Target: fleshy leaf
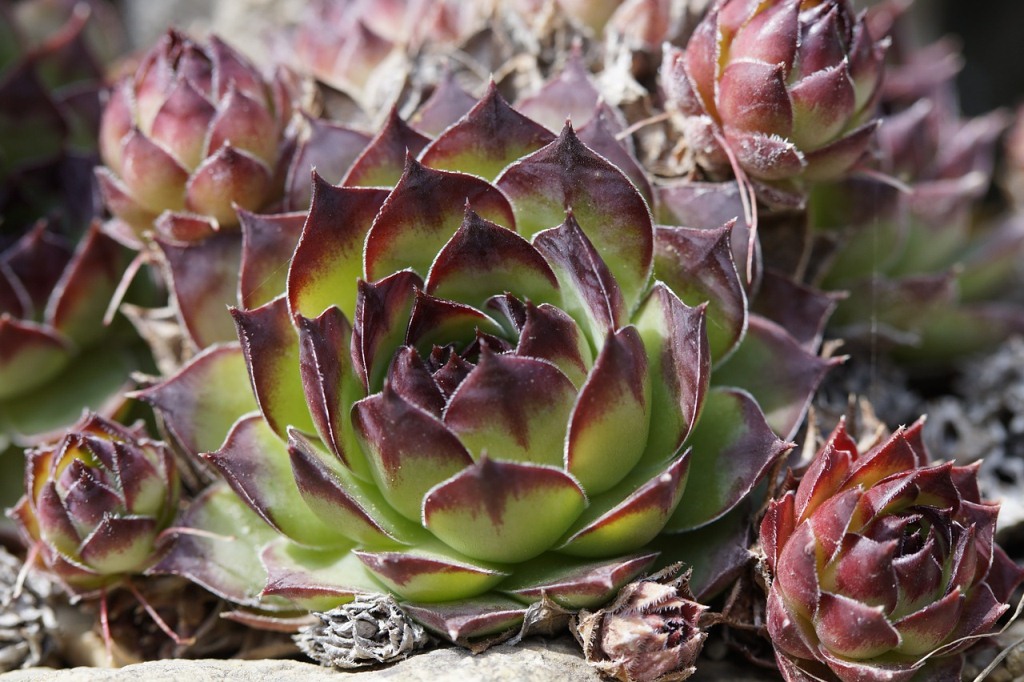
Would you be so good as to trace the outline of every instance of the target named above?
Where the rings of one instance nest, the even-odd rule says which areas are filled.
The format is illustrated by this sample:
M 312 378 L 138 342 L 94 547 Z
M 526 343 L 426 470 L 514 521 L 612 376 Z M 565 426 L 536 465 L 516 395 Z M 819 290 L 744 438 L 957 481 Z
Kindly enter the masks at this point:
M 506 198 L 494 186 L 476 176 L 430 169 L 409 158 L 402 177 L 381 208 L 367 238 L 364 254 L 364 268 L 367 279 L 373 281 L 405 268 L 411 268 L 422 276 L 426 275 L 434 256 L 449 240 L 462 223 L 467 203 L 480 217 L 510 228 L 516 226 L 513 211 Z
M 39 324 L 17 320 L 6 314 L 0 314 L 0 399 L 12 397 L 42 384 L 57 375 L 70 362 L 72 346 L 66 338 L 52 330 Z
M 373 284 L 359 281 L 352 341 L 352 352 L 355 368 L 369 393 L 378 392 L 383 385 L 384 377 L 395 351 L 405 343 L 408 322 L 416 296 L 416 292 L 423 285 L 422 278 L 410 271 L 401 271 Z
M 251 382 L 259 407 L 268 424 L 281 439 L 287 438 L 287 428 L 291 426 L 312 434 L 315 429 L 305 402 L 299 358 L 300 354 L 298 337 L 289 317 L 286 298 L 281 296 L 255 310 L 232 310 Z
M 423 523 L 438 538 L 461 553 L 484 561 L 517 562 L 528 560 L 547 550 L 560 537 L 586 506 L 586 497 L 575 481 L 559 469 L 531 464 L 496 461 L 484 456 L 474 465 L 432 489 L 424 500 Z
M 309 129 L 308 136 L 299 143 L 291 162 L 285 183 L 286 210 L 301 211 L 310 206 L 311 194 L 309 175 L 312 169 L 316 169 L 316 173 L 328 183 L 339 183 L 370 140 L 366 134 L 329 121 L 304 114 L 305 121 Z
M 707 392 L 711 367 L 704 306 L 688 307 L 665 285 L 658 281 L 636 316 L 636 326 L 644 343 L 649 364 L 652 390 L 650 424 L 644 461 L 650 463 L 662 462 L 679 448 L 697 422 Z
M 597 495 L 606 491 L 619 482 L 639 461 L 645 450 L 652 410 L 651 380 L 648 371 L 648 359 L 643 341 L 636 328 L 630 326 L 609 334 L 579 395 L 571 416 L 565 451 L 565 466 L 589 495 Z
M 426 278 L 425 289 L 427 293 L 437 297 L 450 299 L 482 308 L 491 295 L 508 292 L 523 300 L 529 300 L 535 303 L 556 302 L 558 283 L 555 274 L 545 260 L 530 243 L 514 232 L 479 217 L 475 212 L 467 209 L 462 225 L 437 255 Z
M 381 588 L 367 573 L 364 567 L 345 545 L 324 549 L 303 547 L 283 537 L 278 537 L 265 546 L 259 557 L 267 577 L 262 593 L 263 597 L 273 596 L 286 600 L 300 609 L 314 611 L 326 611 L 353 600 L 358 594 L 377 593 Z
M 119 282 L 126 262 L 124 249 L 111 238 L 101 232 L 97 223 L 93 223 L 89 228 L 64 271 L 63 275 L 55 286 L 45 313 L 45 318 L 58 331 L 64 334 L 80 346 L 90 345 L 105 335 L 106 331 L 102 323 L 103 316 Z
M 125 572 L 138 572 L 144 568 L 153 555 L 155 537 L 157 528 L 155 519 L 151 517 L 116 517 L 108 515 L 101 519 L 89 536 L 84 539 L 79 549 L 79 553 L 83 561 L 92 569 L 100 573 L 107 575 Z
M 407 543 L 416 534 L 416 528 L 393 511 L 377 489 L 358 480 L 299 432 L 291 430 L 289 434 L 288 453 L 291 459 L 291 471 L 300 495 L 310 510 L 325 524 L 353 541 L 380 546 L 394 546 Z
M 677 507 L 686 487 L 691 458 L 689 451 L 679 454 L 668 466 L 653 471 L 634 471 L 623 481 L 603 495 L 593 498 L 589 507 L 569 532 L 564 542 L 558 547 L 558 551 L 574 556 L 597 557 L 639 550 L 661 532 Z
M 510 630 L 522 623 L 526 610 L 524 605 L 508 598 L 494 595 L 486 596 L 476 598 L 451 602 L 433 603 L 405 603 L 402 608 L 413 618 L 428 629 L 454 643 L 467 643 L 472 639 L 505 632 Z
M 193 343 L 201 349 L 218 342 L 235 341 L 235 330 L 227 308 L 237 302 L 238 282 L 241 254 L 241 234 L 236 231 L 223 231 L 201 241 L 185 244 L 156 239 L 168 267 L 174 305 Z
M 397 110 L 392 109 L 384 126 L 370 142 L 355 161 L 341 182 L 342 186 L 379 187 L 393 187 L 404 173 L 407 157 L 418 155 L 430 140 L 407 125 L 398 114 Z
M 601 97 L 578 50 L 574 50 L 566 61 L 564 68 L 553 78 L 544 83 L 538 92 L 517 102 L 516 107 L 522 113 L 552 130 L 560 130 L 568 118 L 577 127 L 583 127 L 595 114 Z
M 291 312 L 311 318 L 320 315 L 329 305 L 337 305 L 348 319 L 353 319 L 356 303 L 357 281 L 363 274 L 363 244 L 375 217 L 387 195 L 386 190 L 342 187 L 333 187 L 314 171 L 312 199 L 308 216 L 288 271 L 288 293 Z
M 538 306 L 528 303 L 525 308 L 525 318 L 519 333 L 519 338 L 516 350 L 517 355 L 537 358 L 547 360 L 555 364 L 570 380 L 578 388 L 583 384 L 593 363 L 593 356 L 587 339 L 575 321 L 562 310 L 549 304 L 542 304 Z
M 450 69 L 446 69 L 444 74 L 430 96 L 410 119 L 410 125 L 423 134 L 436 137 L 464 116 L 477 104 L 477 100 L 460 87 Z
M 247 211 L 239 211 L 239 219 L 242 235 L 242 246 L 240 267 L 238 300 L 243 308 L 250 309 L 261 306 L 271 301 L 285 290 L 287 279 L 287 269 L 306 218 L 306 213 L 290 213 L 267 215 L 254 214 Z
M 659 567 L 678 561 L 685 562 L 692 570 L 690 586 L 697 600 L 705 603 L 730 587 L 741 573 L 748 568 L 754 558 L 749 549 L 751 542 L 750 519 L 751 513 L 749 504 L 740 504 L 720 519 L 699 529 L 681 534 L 663 534 L 654 540 L 650 547 L 661 552 L 658 562 Z
M 402 598 L 414 601 L 418 600 L 430 602 L 460 600 L 479 596 L 494 587 L 510 574 L 499 569 L 478 564 L 450 550 L 438 542 L 420 545 L 415 549 L 398 552 L 358 550 L 353 552 L 374 576 Z
M 226 144 L 202 162 L 191 176 L 186 187 L 185 208 L 189 211 L 215 219 L 220 226 L 237 226 L 236 206 L 246 210 L 255 211 L 262 209 L 271 191 L 273 180 L 270 170 L 264 162 L 245 151 Z
M 772 428 L 783 438 L 792 438 L 801 425 L 811 398 L 827 371 L 842 359 L 826 360 L 806 350 L 782 328 L 770 321 L 757 315 L 751 315 L 746 340 L 726 364 L 716 368 L 714 380 L 717 385 L 730 385 L 746 389 L 756 398 Z
M 248 373 L 244 357 L 239 344 L 213 345 L 197 356 L 173 376 L 156 385 L 137 392 L 134 396 L 152 405 L 160 415 L 167 429 L 187 452 L 194 455 L 219 449 L 235 420 L 243 415 L 257 409 L 256 401 L 250 389 L 241 390 L 248 385 Z
M 149 572 L 182 576 L 199 584 L 217 595 L 244 606 L 256 606 L 269 610 L 280 609 L 285 605 L 279 600 L 260 596 L 267 577 L 259 561 L 259 554 L 265 544 L 281 536 L 267 525 L 226 484 L 215 484 L 204 491 L 192 502 L 184 513 L 177 528 L 202 531 L 198 533 L 167 531 L 175 537 L 169 550 Z
M 618 329 L 628 316 L 622 291 L 609 268 L 575 219 L 573 214 L 569 212 L 561 226 L 538 233 L 534 240 L 534 245 L 553 267 L 562 291 L 562 309 L 574 316 L 581 324 L 585 320 L 588 324 L 591 343 L 596 346 L 602 341 L 608 332 Z
M 625 144 L 629 139 L 621 141 L 615 136 L 623 129 L 613 118 L 616 112 L 603 103 L 598 109 L 596 115 L 579 130 L 579 140 L 588 147 L 610 161 L 624 173 L 634 184 L 649 206 L 654 206 L 654 194 L 645 172 L 630 149 Z
M 371 465 L 371 470 L 378 487 L 385 498 L 403 516 L 417 522 L 421 519 L 423 498 L 430 488 L 472 464 L 472 458 L 460 441 L 439 419 L 405 400 L 386 382 L 383 391 L 356 403 L 352 411 L 352 421 Z
M 288 449 L 284 442 L 277 437 L 260 415 L 252 414 L 239 419 L 229 433 L 221 449 L 203 455 L 205 459 L 218 469 L 234 490 L 265 522 L 299 543 L 311 546 L 332 546 L 344 537 L 338 528 L 325 525 L 305 504 L 293 478 Z
M 839 302 L 845 296 L 836 293 L 822 292 L 794 281 L 782 274 L 772 270 L 765 270 L 757 296 L 753 303 L 753 311 L 779 325 L 803 347 L 812 353 L 820 346 L 826 322 Z
M 435 168 L 475 174 L 492 182 L 506 166 L 550 143 L 555 137 L 547 129 L 512 109 L 500 94 L 492 81 L 484 97 L 458 122 L 446 130 L 424 149 L 419 159 L 422 164 Z
M 900 635 L 888 621 L 881 608 L 870 607 L 862 603 L 839 594 L 822 593 L 818 602 L 818 608 L 815 619 L 815 630 L 824 647 L 835 654 L 846 657 L 858 659 L 870 658 L 894 649 L 900 643 Z
M 503 332 L 500 324 L 484 313 L 470 306 L 445 299 L 439 298 L 417 291 L 414 304 L 410 315 L 405 342 L 415 347 L 426 357 L 435 345 L 440 346 L 451 344 L 461 351 L 465 351 L 477 338 L 480 333 L 494 335 L 499 335 Z
M 350 347 L 352 333 L 350 325 L 338 308 L 330 307 L 317 318 L 309 319 L 299 315 L 294 320 L 298 330 L 299 352 L 299 364 L 306 405 L 319 436 L 328 449 L 352 470 L 362 476 L 368 475 L 369 471 L 354 438 L 349 414 L 353 403 L 366 395 L 353 370 Z
M 550 363 L 530 358 L 497 354 L 488 349 L 483 349 L 477 364 L 451 397 L 444 415 L 444 423 L 465 445 L 477 460 L 485 453 L 497 459 L 559 466 L 563 464 L 563 448 L 569 416 L 576 398 L 576 390 L 566 376 Z
M 691 530 L 710 523 L 730 510 L 753 489 L 768 472 L 775 461 L 793 446 L 775 436 L 754 399 L 744 391 L 717 388 L 709 391 L 700 421 L 686 442 L 692 449 L 690 468 L 689 491 L 666 528 L 671 531 Z
M 581 143 L 569 125 L 554 142 L 507 168 L 495 183 L 513 204 L 518 232 L 529 238 L 546 229 L 557 226 L 563 222 L 566 211 L 570 209 L 619 284 L 628 310 L 634 309 L 647 286 L 651 271 L 653 252 L 653 229 L 649 209 L 634 185 L 620 170 Z
M 677 227 L 658 227 L 655 232 L 655 277 L 664 283 L 688 306 L 696 306 L 707 301 L 706 326 L 711 356 L 717 364 L 730 355 L 742 341 L 748 322 L 747 297 L 733 258 L 731 243 L 732 222 L 714 230 Z
M 517 567 L 515 575 L 501 585 L 501 592 L 529 604 L 540 601 L 545 596 L 568 609 L 594 608 L 608 602 L 627 583 L 652 566 L 657 556 L 655 552 L 595 561 L 572 559 L 548 554 Z

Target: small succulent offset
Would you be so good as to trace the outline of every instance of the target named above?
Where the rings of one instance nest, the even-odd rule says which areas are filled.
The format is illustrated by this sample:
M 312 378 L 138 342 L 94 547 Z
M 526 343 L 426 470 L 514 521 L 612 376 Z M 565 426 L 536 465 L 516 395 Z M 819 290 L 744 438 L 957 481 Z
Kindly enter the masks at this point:
M 186 242 L 204 238 L 221 229 L 238 228 L 235 207 L 260 211 L 280 199 L 290 143 L 285 133 L 293 111 L 287 73 L 280 71 L 268 82 L 254 66 L 215 35 L 203 44 L 172 30 L 144 57 L 135 73 L 124 78 L 112 91 L 102 117 L 99 142 L 104 165 L 96 173 L 107 206 L 116 218 L 106 226 L 110 233 L 129 246 L 140 247 L 144 233 L 153 231 L 175 240 Z
M 847 0 L 720 0 L 706 15 L 684 49 L 673 48 L 665 52 L 661 80 L 670 109 L 681 115 L 678 123 L 698 163 L 714 175 L 730 169 L 759 181 L 780 182 L 796 179 L 816 181 L 843 175 L 865 154 L 876 125 L 871 116 L 880 81 L 887 42 L 871 35 L 862 16 L 856 18 Z
M 75 597 L 91 596 L 149 568 L 159 556 L 159 536 L 177 516 L 179 481 L 173 455 L 166 445 L 146 438 L 140 427 L 126 427 L 88 412 L 58 442 L 29 450 L 26 455 L 25 495 L 8 514 L 19 527 L 27 546 L 34 548 L 43 567 Z
M 568 124 L 558 136 L 510 108 L 493 88 L 467 115 L 431 142 L 394 117 L 335 187 L 315 177 L 311 209 L 290 259 L 280 246 L 260 255 L 261 236 L 247 233 L 241 286 L 245 308 L 233 311 L 241 345 L 212 346 L 176 375 L 140 393 L 164 418 L 168 429 L 187 451 L 204 454 L 251 509 L 282 535 L 258 550 L 267 574 L 253 576 L 263 599 L 286 599 L 301 609 L 323 611 L 365 592 L 390 591 L 408 602 L 411 615 L 454 641 L 505 631 L 543 596 L 570 610 L 598 605 L 654 562 L 657 553 L 644 547 L 661 532 L 706 526 L 737 505 L 789 446 L 775 435 L 749 393 L 709 385 L 711 352 L 705 327 L 706 309 L 721 306 L 715 292 L 740 288 L 728 248 L 712 276 L 699 266 L 706 247 L 725 234 L 654 229 L 648 205 L 624 173 L 582 143 Z M 203 567 L 184 557 L 204 542 L 190 536 L 170 553 L 160 568 L 186 574 L 244 603 L 257 604 L 251 584 L 225 586 L 223 573 L 206 569 L 229 558 L 214 548 Z M 657 241 L 695 257 L 657 258 Z M 658 277 L 671 278 L 696 303 L 691 307 Z M 271 215 L 244 226 L 279 233 Z M 413 137 L 421 149 L 416 160 L 406 152 Z M 684 496 L 687 477 L 698 485 Z
M 919 679 L 959 680 L 963 651 L 994 630 L 996 622 L 1009 608 L 1006 602 L 1024 574 L 994 541 L 998 505 L 980 500 L 976 467 L 929 463 L 921 438 L 923 419 L 862 454 L 840 422 L 795 489 L 771 503 L 761 525 L 760 538 L 770 578 L 766 619 L 780 669 L 787 680 L 895 681 Z
M 587 661 L 607 676 L 625 682 L 676 682 L 687 679 L 696 671 L 696 662 L 707 635 L 700 621 L 707 607 L 695 601 L 688 587 L 689 572 L 681 573 L 682 567 L 677 564 L 623 587 L 613 603 L 595 612 L 580 611 L 574 626 L 574 634 L 581 644 Z

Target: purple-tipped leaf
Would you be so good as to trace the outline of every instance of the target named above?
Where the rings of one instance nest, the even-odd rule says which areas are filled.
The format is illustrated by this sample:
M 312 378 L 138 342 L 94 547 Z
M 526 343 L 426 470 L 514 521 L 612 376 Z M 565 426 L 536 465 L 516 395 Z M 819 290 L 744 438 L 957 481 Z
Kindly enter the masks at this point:
M 310 510 L 326 524 L 353 541 L 366 544 L 392 546 L 409 543 L 415 532 L 415 527 L 393 511 L 377 489 L 356 478 L 299 432 L 293 430 L 289 432 L 288 452 L 291 463 L 291 471 L 300 495 Z
M 510 563 L 531 559 L 551 547 L 586 507 L 586 496 L 575 481 L 559 469 L 531 464 L 497 461 L 483 456 L 479 462 L 432 489 L 424 499 L 423 522 L 425 527 L 446 544 L 465 555 L 481 560 Z
M 243 606 L 256 606 L 265 610 L 279 610 L 286 606 L 282 600 L 260 596 L 267 579 L 259 558 L 263 546 L 281 536 L 268 526 L 226 485 L 221 483 L 209 487 L 192 502 L 182 516 L 178 527 L 203 532 L 195 533 L 168 531 L 173 538 L 170 548 L 148 572 L 178 575 L 197 583 L 215 594 Z
M 618 329 L 626 319 L 628 311 L 623 293 L 611 270 L 575 219 L 573 214 L 569 212 L 561 226 L 538 233 L 534 239 L 534 245 L 552 266 L 558 279 L 562 293 L 562 308 L 580 322 L 587 321 L 591 340 L 596 345 L 611 331 Z
M 630 326 L 609 334 L 585 383 L 580 390 L 570 420 L 565 453 L 565 466 L 589 495 L 599 495 L 614 486 L 633 469 L 645 451 L 651 414 L 652 382 L 648 372 L 648 356 L 642 339 L 636 328 Z
M 363 274 L 363 245 L 375 217 L 387 195 L 386 190 L 342 187 L 333 187 L 314 171 L 312 201 L 307 218 L 288 270 L 288 294 L 291 313 L 312 317 L 319 316 L 328 306 L 337 305 L 348 319 L 354 319 L 358 280 Z
M 345 537 L 339 528 L 328 526 L 312 513 L 303 500 L 292 473 L 288 448 L 259 415 L 255 414 L 241 418 L 233 427 L 219 451 L 204 454 L 204 458 L 220 472 L 238 495 L 269 525 L 298 542 L 311 546 L 330 546 Z
M 462 224 L 466 205 L 483 218 L 510 228 L 515 226 L 513 210 L 502 193 L 486 181 L 474 176 L 428 168 L 410 158 L 400 180 L 381 208 L 368 235 L 364 252 L 364 268 L 367 279 L 373 281 L 408 267 L 425 277 L 435 253 L 445 245 Z
M 470 454 L 459 440 L 439 419 L 400 397 L 387 382 L 382 392 L 369 397 L 355 404 L 352 411 L 352 420 L 357 434 L 370 463 L 370 469 L 380 491 L 394 509 L 407 518 L 417 522 L 421 519 L 423 498 L 432 487 L 472 464 Z
M 201 241 L 186 244 L 156 239 L 166 263 L 173 296 L 172 301 L 185 328 L 196 347 L 202 349 L 214 343 L 236 340 L 235 331 L 227 306 L 237 303 L 238 282 L 241 254 L 241 234 L 225 230 Z
M 353 553 L 377 579 L 402 598 L 407 600 L 431 602 L 461 600 L 479 596 L 496 586 L 510 574 L 497 568 L 480 565 L 434 542 L 413 550 L 397 552 L 357 550 Z
M 403 174 L 407 157 L 418 155 L 430 140 L 407 125 L 393 108 L 384 126 L 370 142 L 355 161 L 341 182 L 343 186 L 356 187 L 390 187 L 395 185 Z
M 279 437 L 286 438 L 287 428 L 291 426 L 310 433 L 314 432 L 314 425 L 304 399 L 305 395 L 300 369 L 300 343 L 289 316 L 287 301 L 282 296 L 259 308 L 246 311 L 235 309 L 231 311 L 234 318 L 253 389 L 260 409 L 268 424 Z
M 706 310 L 704 306 L 688 307 L 667 287 L 659 281 L 639 310 L 635 322 L 645 347 L 648 360 L 651 389 L 650 430 L 646 441 L 645 462 L 652 463 L 661 462 L 677 451 L 696 423 L 707 392 L 710 374 L 710 354 L 706 328 Z
M 462 118 L 426 147 L 418 159 L 428 167 L 475 174 L 492 182 L 507 165 L 549 144 L 555 136 L 542 126 L 512 109 L 500 94 L 492 81 L 483 98 Z
M 238 300 L 244 309 L 256 308 L 270 302 L 286 289 L 288 266 L 306 219 L 306 213 L 292 213 L 261 215 L 240 210 L 238 218 L 242 234 L 242 245 L 238 287 Z
M 687 441 L 693 453 L 690 459 L 689 490 L 667 527 L 671 532 L 698 528 L 720 517 L 738 504 L 766 476 L 777 459 L 793 446 L 781 440 L 773 433 L 754 399 L 743 391 L 719 388 L 709 391 L 700 420 Z
M 597 110 L 601 96 L 583 60 L 579 50 L 573 50 L 566 62 L 564 68 L 553 78 L 544 83 L 539 91 L 518 101 L 515 107 L 522 113 L 553 131 L 560 131 L 568 118 L 577 127 L 581 127 L 591 120 Z
M 746 339 L 726 364 L 716 369 L 714 380 L 717 385 L 742 387 L 756 398 L 772 428 L 783 438 L 792 438 L 801 425 L 811 398 L 828 370 L 839 363 L 842 359 L 824 359 L 804 348 L 779 325 L 754 314 L 750 320 Z
M 477 460 L 486 452 L 492 458 L 558 466 L 563 465 L 563 450 L 569 418 L 576 399 L 576 390 L 566 376 L 552 364 L 531 358 L 500 354 L 484 349 L 477 365 L 451 397 L 444 415 L 444 424 L 457 436 Z
M 546 555 L 517 568 L 515 575 L 501 585 L 501 592 L 526 604 L 538 602 L 545 597 L 568 609 L 594 608 L 606 603 L 627 583 L 651 567 L 657 557 L 657 552 L 625 556 L 609 560 L 583 561 L 552 555 Z
M 517 355 L 548 360 L 557 366 L 572 382 L 575 387 L 580 388 L 586 379 L 593 362 L 593 355 L 586 337 L 574 319 L 560 309 L 549 304 L 536 305 L 529 303 L 525 308 L 523 321 L 516 350 Z
M 716 229 L 693 229 L 681 227 L 658 227 L 655 232 L 655 277 L 666 284 L 686 305 L 697 306 L 707 301 L 706 328 L 711 357 L 718 363 L 728 357 L 740 344 L 746 332 L 748 320 L 747 296 L 734 260 L 731 239 L 734 223 L 730 222 Z
M 299 609 L 314 611 L 326 611 L 351 601 L 360 594 L 372 594 L 380 591 L 380 587 L 367 573 L 364 567 L 345 545 L 323 549 L 303 547 L 280 536 L 265 546 L 259 557 L 266 574 L 266 581 L 261 597 L 271 596 L 286 600 Z
M 353 404 L 366 394 L 353 369 L 350 347 L 352 333 L 351 326 L 337 307 L 330 307 L 314 320 L 298 315 L 294 321 L 298 331 L 299 353 L 299 367 L 306 404 L 317 433 L 330 451 L 352 470 L 367 475 L 368 470 L 355 441 L 348 415 Z
M 417 292 L 423 285 L 422 278 L 410 271 L 401 271 L 375 283 L 359 282 L 352 337 L 352 358 L 357 373 L 369 393 L 378 392 L 383 385 L 385 374 L 395 352 L 405 343 L 408 323 Z
M 108 515 L 102 519 L 89 536 L 84 539 L 78 553 L 85 564 L 94 570 L 105 575 L 109 575 L 126 572 L 140 572 L 153 557 L 157 527 L 155 518 L 149 517 L 116 517 Z
M 218 449 L 235 421 L 241 416 L 258 408 L 255 398 L 250 390 L 238 390 L 248 383 L 245 359 L 238 344 L 211 346 L 171 377 L 156 385 L 137 392 L 133 396 L 152 405 L 161 417 L 166 427 L 185 451 L 193 455 Z
M 537 304 L 558 301 L 558 282 L 555 274 L 541 255 L 530 243 L 514 232 L 483 219 L 468 209 L 461 226 L 435 257 L 426 279 L 425 288 L 427 293 L 437 297 L 450 299 L 482 308 L 493 294 L 510 293 L 522 300 L 529 300 Z
M 660 533 L 677 508 L 687 484 L 691 458 L 688 451 L 681 454 L 665 467 L 654 470 L 636 471 L 604 495 L 593 498 L 589 507 L 568 532 L 558 551 L 575 556 L 598 558 L 612 554 L 638 551 Z
M 435 603 L 412 602 L 403 604 L 403 608 L 410 616 L 429 630 L 454 643 L 467 644 L 471 640 L 490 635 L 508 632 L 522 624 L 527 608 L 522 604 L 506 597 L 492 595 L 459 601 Z
M 633 310 L 647 286 L 651 271 L 653 251 L 653 230 L 649 209 L 634 185 L 621 171 L 582 143 L 569 125 L 554 142 L 507 168 L 497 180 L 497 186 L 512 202 L 518 231 L 529 238 L 544 230 L 562 224 L 567 210 L 571 211 L 619 284 L 627 309 Z

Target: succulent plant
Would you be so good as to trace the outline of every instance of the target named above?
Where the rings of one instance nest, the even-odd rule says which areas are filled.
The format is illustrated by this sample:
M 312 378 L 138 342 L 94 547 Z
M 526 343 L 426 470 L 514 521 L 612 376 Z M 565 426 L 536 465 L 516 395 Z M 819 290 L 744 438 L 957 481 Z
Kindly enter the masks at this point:
M 95 164 L 96 140 L 100 111 L 100 91 L 104 86 L 104 58 L 90 32 L 100 35 L 108 48 L 118 44 L 119 26 L 110 15 L 111 8 L 100 0 L 79 3 L 69 0 L 20 0 L 0 5 L 0 131 L 0 250 L 6 249 L 42 217 L 57 217 L 56 229 L 75 238 L 85 229 L 95 209 L 91 190 L 91 167 Z
M 815 186 L 810 195 L 809 214 L 812 235 L 829 246 L 816 249 L 820 255 L 811 276 L 820 286 L 851 291 L 831 321 L 831 332 L 850 341 L 894 349 L 904 362 L 920 370 L 993 347 L 1010 335 L 1024 330 L 1024 308 L 1008 300 L 1024 241 L 1024 223 L 1015 217 L 993 219 L 978 208 L 992 184 L 996 144 L 1010 121 L 1001 109 L 976 118 L 961 117 L 953 77 L 956 71 L 940 65 L 958 63 L 959 53 L 944 41 L 927 48 L 933 56 L 931 64 L 895 63 L 889 69 L 904 74 L 899 83 L 888 83 L 881 101 L 889 113 L 882 117 L 877 136 L 877 158 L 871 165 L 877 175 Z
M 778 663 L 787 680 L 860 680 L 960 679 L 961 653 L 979 638 L 992 632 L 999 617 L 1009 608 L 1006 602 L 1024 574 L 994 541 L 998 505 L 984 502 L 978 492 L 977 467 L 930 463 L 921 438 L 923 419 L 862 453 L 840 422 L 796 487 L 770 504 L 761 525 L 760 538 L 770 579 L 766 620 Z
M 847 0 L 720 0 L 710 10 L 684 48 L 666 51 L 660 80 L 670 110 L 678 114 L 678 124 L 698 162 L 711 174 L 720 175 L 729 169 L 755 180 L 774 183 L 797 179 L 815 181 L 844 175 L 866 152 L 874 130 L 873 106 L 881 78 L 886 43 L 871 35 L 863 17 L 855 17 Z
M 595 612 L 580 611 L 575 621 L 573 632 L 582 645 L 585 659 L 605 675 L 626 682 L 676 682 L 689 678 L 696 670 L 697 659 L 707 635 L 700 621 L 708 607 L 695 601 L 687 586 L 689 573 L 680 574 L 681 566 L 676 565 L 623 587 L 612 604 Z
M 26 544 L 35 549 L 40 564 L 75 596 L 85 596 L 101 591 L 149 568 L 159 556 L 159 536 L 177 516 L 179 482 L 173 454 L 164 444 L 148 439 L 140 426 L 128 428 L 88 412 L 59 441 L 29 450 L 26 455 L 25 495 L 8 514 L 18 525 Z
M 585 145 L 569 125 L 558 136 L 510 108 L 493 88 L 468 114 L 432 141 L 392 117 L 336 187 L 314 176 L 312 206 L 298 237 L 281 227 L 292 217 L 256 216 L 246 220 L 239 308 L 233 312 L 241 345 L 212 345 L 174 376 L 137 394 L 155 407 L 176 443 L 211 462 L 250 509 L 242 511 L 219 491 L 191 510 L 188 523 L 223 528 L 224 518 L 256 514 L 282 535 L 256 549 L 267 572 L 228 575 L 217 567 L 241 549 L 192 535 L 182 539 L 157 568 L 184 574 L 246 605 L 288 602 L 301 609 L 325 611 L 363 592 L 391 591 L 407 602 L 410 614 L 451 639 L 460 641 L 511 627 L 542 594 L 565 607 L 597 606 L 657 558 L 645 545 L 665 529 L 680 531 L 709 524 L 740 503 L 788 446 L 773 433 L 754 399 L 742 390 L 709 386 L 711 356 L 724 356 L 739 344 L 746 318 L 744 293 L 728 245 L 728 230 L 655 229 L 643 197 L 624 173 Z M 773 422 L 786 435 L 799 423 L 808 396 L 802 393 L 788 408 L 773 404 Z M 709 348 L 705 327 L 708 318 L 727 327 Z
M 122 393 L 132 386 L 131 372 L 148 367 L 146 353 L 137 337 L 118 320 L 111 328 L 103 324 L 104 313 L 128 261 L 126 250 L 100 231 L 98 224 L 92 224 L 76 246 L 47 221 L 40 222 L 0 254 L 0 453 L 13 443 L 23 447 L 54 436 L 78 419 L 84 406 L 109 416 L 118 412 L 126 403 Z M 8 497 L 8 486 L 4 484 L 2 497 L 13 503 L 20 491 Z
M 145 232 L 153 232 L 180 242 L 199 240 L 219 231 L 237 228 L 236 206 L 248 210 L 263 210 L 280 200 L 290 141 L 285 133 L 293 111 L 288 75 L 280 70 L 269 81 L 251 64 L 215 35 L 202 44 L 172 29 L 145 55 L 135 73 L 122 79 L 113 90 L 103 113 L 99 142 L 104 165 L 96 174 L 107 206 L 115 217 L 105 228 L 125 244 L 138 248 Z

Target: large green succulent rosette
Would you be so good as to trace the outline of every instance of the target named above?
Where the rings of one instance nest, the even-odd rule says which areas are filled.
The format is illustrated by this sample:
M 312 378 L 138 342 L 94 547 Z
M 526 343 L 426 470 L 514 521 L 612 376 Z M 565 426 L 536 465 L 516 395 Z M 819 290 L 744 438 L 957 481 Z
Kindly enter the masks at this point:
M 294 216 L 246 216 L 239 307 L 233 311 L 240 343 L 211 346 L 174 376 L 139 394 L 156 408 L 177 444 L 212 463 L 236 495 L 215 488 L 190 510 L 185 522 L 235 539 L 185 535 L 156 569 L 182 573 L 249 607 L 325 610 L 365 592 L 393 591 L 422 622 L 456 641 L 512 628 L 542 596 L 570 610 L 599 604 L 658 559 L 649 545 L 660 533 L 704 527 L 738 506 L 788 446 L 772 430 L 753 397 L 741 390 L 712 387 L 707 313 L 730 290 L 746 305 L 729 248 L 710 249 L 729 234 L 653 226 L 650 208 L 627 176 L 566 125 L 558 136 L 511 109 L 493 89 L 465 116 L 427 144 L 395 116 L 368 146 L 337 187 L 314 176 L 311 209 L 298 235 L 289 232 Z M 272 540 L 259 530 L 259 565 L 245 566 L 240 548 L 248 525 L 277 530 Z M 687 288 L 692 306 L 663 281 L 660 269 Z M 673 250 L 679 258 L 658 260 L 654 254 Z

